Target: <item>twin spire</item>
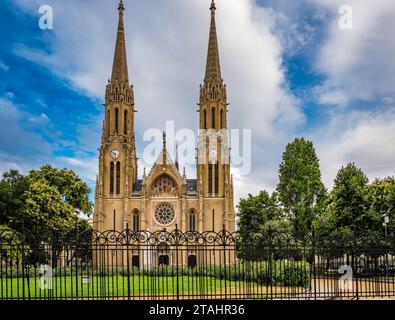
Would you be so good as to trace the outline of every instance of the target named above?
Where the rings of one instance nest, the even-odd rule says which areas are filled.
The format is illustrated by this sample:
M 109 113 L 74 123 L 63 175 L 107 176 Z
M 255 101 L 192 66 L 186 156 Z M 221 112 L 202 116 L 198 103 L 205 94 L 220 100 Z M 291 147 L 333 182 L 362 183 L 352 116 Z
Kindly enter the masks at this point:
M 128 74 L 128 69 L 126 51 L 125 35 L 124 28 L 123 15 L 125 8 L 122 0 L 120 0 L 118 9 L 119 13 L 118 26 L 114 58 L 111 81 L 119 80 L 117 82 L 128 82 L 129 79 Z M 211 15 L 211 20 L 210 29 L 208 50 L 205 77 L 205 81 L 217 80 L 222 81 L 221 74 L 218 43 L 217 36 L 215 16 L 216 6 L 214 0 L 213 0 L 210 7 Z
M 207 57 L 205 77 L 205 81 L 216 80 L 222 81 L 221 74 L 220 63 L 218 43 L 217 37 L 216 24 L 215 16 L 216 8 L 215 1 L 213 0 L 212 1 L 210 9 L 211 13 L 211 20 L 209 37 L 208 52 Z
M 117 36 L 112 73 L 111 81 L 114 82 L 116 79 L 120 82 L 128 82 L 128 71 L 126 51 L 125 35 L 124 30 L 123 13 L 125 9 L 122 0 L 120 0 L 118 9 L 119 13 Z

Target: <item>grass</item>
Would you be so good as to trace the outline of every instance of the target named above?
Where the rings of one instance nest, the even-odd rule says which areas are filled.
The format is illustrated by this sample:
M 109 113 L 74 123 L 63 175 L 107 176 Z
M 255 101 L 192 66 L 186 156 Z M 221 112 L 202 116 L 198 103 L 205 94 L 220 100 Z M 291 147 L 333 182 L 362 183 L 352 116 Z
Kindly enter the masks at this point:
M 303 288 L 272 287 L 259 285 L 253 282 L 223 280 L 205 276 L 180 276 L 177 284 L 177 277 L 172 277 L 158 276 L 154 277 L 146 276 L 133 276 L 127 277 L 119 275 L 112 276 L 91 276 L 89 284 L 82 284 L 82 276 L 63 276 L 53 277 L 52 284 L 52 290 L 40 289 L 40 278 L 34 278 L 27 279 L 19 278 L 5 278 L 0 281 L 0 299 L 46 299 L 50 298 L 59 299 L 125 299 L 129 298 L 134 299 L 175 299 L 177 296 L 177 291 L 180 298 L 241 298 L 247 297 L 254 298 L 264 298 L 270 294 L 274 289 L 275 294 L 285 295 L 294 292 L 304 292 Z
M 180 276 L 178 282 L 176 277 L 160 277 L 136 276 L 126 277 L 118 275 L 102 277 L 96 276 L 91 277 L 89 284 L 83 284 L 81 276 L 70 276 L 54 277 L 52 280 L 52 290 L 40 289 L 40 278 L 34 278 L 22 280 L 22 278 L 2 279 L 0 283 L 0 299 L 11 299 L 59 297 L 64 298 L 89 298 L 122 297 L 139 297 L 176 296 L 177 292 L 182 295 L 198 296 L 203 294 L 221 292 L 225 287 L 225 280 L 221 280 L 208 277 L 198 277 Z M 228 284 L 230 289 L 232 284 Z

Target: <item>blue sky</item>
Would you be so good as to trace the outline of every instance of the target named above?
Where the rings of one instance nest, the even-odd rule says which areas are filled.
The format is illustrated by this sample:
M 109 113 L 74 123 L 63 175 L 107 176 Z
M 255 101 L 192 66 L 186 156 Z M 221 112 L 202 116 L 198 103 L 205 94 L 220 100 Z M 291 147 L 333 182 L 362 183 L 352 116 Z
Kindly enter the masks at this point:
M 230 105 L 229 120 L 231 127 L 252 129 L 252 172 L 241 176 L 235 168 L 236 198 L 265 189 L 273 190 L 277 183 L 277 172 L 284 146 L 296 136 L 304 136 L 314 141 L 320 159 L 324 183 L 330 188 L 337 170 L 351 160 L 367 173 L 370 179 L 393 174 L 395 165 L 395 40 L 391 32 L 395 27 L 395 3 L 389 0 L 348 0 L 353 11 L 354 25 L 352 30 L 341 30 L 338 26 L 340 1 L 318 0 L 217 0 L 217 21 L 223 77 L 228 86 Z M 93 188 L 97 167 L 97 152 L 100 142 L 104 89 L 111 70 L 117 20 L 116 1 L 101 0 L 77 1 L 47 0 L 54 10 L 54 30 L 41 30 L 38 26 L 40 1 L 3 0 L 0 16 L 0 171 L 17 168 L 24 172 L 47 163 L 73 169 Z M 193 0 L 126 0 L 125 26 L 130 78 L 134 85 L 138 112 L 136 116 L 137 147 L 140 155 L 147 143 L 141 140 L 144 131 L 152 127 L 163 129 L 166 120 L 174 120 L 177 128 L 197 128 L 196 105 L 199 85 L 203 77 L 209 25 L 209 1 Z M 195 170 L 191 166 L 187 172 L 191 178 Z M 140 175 L 144 164 L 140 163 Z

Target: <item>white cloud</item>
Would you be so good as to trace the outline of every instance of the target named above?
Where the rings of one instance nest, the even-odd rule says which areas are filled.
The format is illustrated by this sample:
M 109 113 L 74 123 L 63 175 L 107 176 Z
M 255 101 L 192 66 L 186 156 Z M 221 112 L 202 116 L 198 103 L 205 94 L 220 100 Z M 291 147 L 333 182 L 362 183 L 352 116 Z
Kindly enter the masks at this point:
M 97 158 L 83 152 L 79 153 L 79 159 L 55 156 L 53 151 L 57 151 L 62 143 L 62 141 L 46 142 L 42 134 L 54 137 L 54 133 L 50 127 L 49 119 L 45 114 L 35 115 L 25 111 L 11 100 L 12 96 L 7 95 L 0 98 L 0 143 L 1 147 L 0 156 L 0 175 L 10 169 L 16 169 L 25 174 L 31 170 L 39 167 L 47 163 L 60 168 L 66 167 L 75 170 L 78 174 L 90 184 L 94 183 L 97 169 Z
M 92 183 L 96 182 L 97 166 L 97 159 L 92 157 L 90 158 L 79 159 L 66 157 L 57 157 L 55 160 L 55 164 L 59 167 L 67 167 L 68 169 L 75 170 L 82 177 Z
M 310 135 L 317 148 L 321 163 L 323 178 L 326 185 L 331 188 L 337 172 L 341 166 L 353 161 L 366 172 L 370 179 L 394 174 L 394 167 L 395 151 L 393 142 L 395 137 L 395 117 L 393 99 L 395 95 L 395 39 L 391 31 L 395 29 L 395 2 L 390 0 L 379 0 L 374 2 L 367 0 L 351 0 L 346 3 L 353 9 L 353 30 L 343 30 L 339 28 L 338 23 L 341 16 L 337 12 L 344 1 L 338 0 L 307 0 L 307 3 L 314 3 L 331 13 L 332 19 L 326 28 L 327 34 L 317 52 L 317 57 L 312 66 L 327 79 L 320 85 L 311 90 L 318 103 L 332 106 L 326 110 L 327 122 L 323 122 L 320 128 Z
M 304 117 L 299 108 L 300 102 L 295 99 L 285 83 L 282 61 L 284 55 L 294 53 L 311 41 L 316 34 L 315 28 L 305 22 L 306 8 L 314 4 L 313 19 L 327 25 L 327 36 L 320 40 L 316 60 L 311 61 L 313 68 L 327 79 L 311 91 L 313 102 L 338 107 L 327 109 L 328 121 L 307 136 L 314 140 L 321 163 L 324 182 L 330 188 L 338 169 L 348 162 L 355 162 L 371 177 L 388 175 L 393 173 L 395 119 L 393 105 L 395 94 L 395 39 L 391 33 L 395 28 L 395 2 L 391 0 L 348 0 L 354 11 L 354 30 L 346 31 L 338 29 L 338 8 L 345 2 L 340 0 L 268 1 L 268 8 L 258 7 L 253 0 L 217 0 L 217 25 L 223 76 L 228 88 L 230 106 L 229 119 L 231 128 L 252 128 L 252 174 L 242 177 L 237 169 L 233 169 L 236 199 L 264 188 L 272 191 L 277 183 L 277 174 L 282 152 L 287 142 L 292 140 L 294 129 L 303 123 Z M 196 103 L 198 99 L 198 86 L 204 74 L 209 23 L 208 1 L 152 0 L 141 1 L 133 0 L 126 3 L 125 21 L 130 78 L 134 85 L 138 112 L 136 118 L 138 152 L 142 156 L 143 146 L 141 139 L 144 130 L 153 127 L 163 129 L 166 120 L 176 120 L 176 128 L 197 126 Z M 54 30 L 47 32 L 52 55 L 18 45 L 14 49 L 18 54 L 42 64 L 91 96 L 103 98 L 106 83 L 111 73 L 117 18 L 116 5 L 111 1 L 73 1 L 63 2 L 47 0 L 54 9 Z M 77 127 L 81 149 L 77 159 L 63 157 L 52 159 L 59 165 L 73 168 L 90 182 L 94 181 L 97 164 L 96 156 L 87 156 L 87 152 L 95 153 L 99 141 L 102 117 L 100 113 L 91 117 L 91 123 Z M 378 101 L 375 110 L 358 110 L 358 106 L 349 107 L 354 100 Z M 17 0 L 22 9 L 35 15 L 41 0 L 24 1 Z M 9 163 L 19 164 L 15 159 L 8 159 Z M 140 162 L 140 175 L 143 168 Z
M 253 172 L 247 177 L 238 177 L 244 180 L 248 179 L 250 185 L 270 186 L 276 174 L 281 149 L 287 140 L 290 132 L 305 120 L 296 100 L 287 88 L 282 66 L 283 46 L 278 36 L 273 33 L 275 14 L 271 11 L 258 6 L 253 0 L 217 0 L 217 24 L 223 77 L 228 87 L 229 101 L 229 123 L 232 128 L 251 128 L 253 135 Z M 125 21 L 130 78 L 135 88 L 137 113 L 136 118 L 137 141 L 141 140 L 143 131 L 154 126 L 163 130 L 166 120 L 174 120 L 176 128 L 196 128 L 198 120 L 196 103 L 199 95 L 198 86 L 204 74 L 210 20 L 209 1 L 193 0 L 186 1 L 174 0 L 162 1 L 158 0 L 136 1 L 126 2 Z M 54 29 L 51 34 L 51 54 L 20 46 L 14 48 L 20 55 L 43 64 L 72 83 L 77 88 L 97 97 L 103 97 L 105 86 L 110 75 L 116 34 L 117 16 L 116 5 L 111 1 L 70 1 L 66 3 L 48 0 L 54 11 Z M 18 0 L 19 5 L 28 12 L 35 12 L 41 2 L 37 0 L 27 2 Z M 98 147 L 97 136 L 92 137 L 91 147 L 93 151 Z M 236 199 L 244 187 L 236 184 Z M 140 141 L 137 152 L 142 155 L 143 147 Z M 95 124 L 94 130 L 100 131 L 102 127 Z
M 333 14 L 333 19 L 328 25 L 328 35 L 319 51 L 316 63 L 316 69 L 328 77 L 328 87 L 324 91 L 323 100 L 329 104 L 348 103 L 353 100 L 373 100 L 383 96 L 395 94 L 395 58 L 395 39 L 393 35 L 395 28 L 395 2 L 391 0 L 350 0 L 346 2 L 353 10 L 353 30 L 343 30 L 339 28 L 338 23 L 341 16 L 338 12 L 340 6 L 345 4 L 343 0 L 308 0 L 322 6 Z
M 395 157 L 395 106 L 382 113 L 372 112 L 353 112 L 349 114 L 340 113 L 333 119 L 333 123 L 340 123 L 344 121 L 348 124 L 345 129 L 340 131 L 337 137 L 334 133 L 329 141 L 326 137 L 322 140 L 318 140 L 317 150 L 321 163 L 324 181 L 327 186 L 331 186 L 338 170 L 349 162 L 353 162 L 365 172 L 371 180 L 377 177 L 383 177 L 389 175 L 394 175 L 395 169 L 394 161 Z M 340 127 L 335 124 L 334 127 Z

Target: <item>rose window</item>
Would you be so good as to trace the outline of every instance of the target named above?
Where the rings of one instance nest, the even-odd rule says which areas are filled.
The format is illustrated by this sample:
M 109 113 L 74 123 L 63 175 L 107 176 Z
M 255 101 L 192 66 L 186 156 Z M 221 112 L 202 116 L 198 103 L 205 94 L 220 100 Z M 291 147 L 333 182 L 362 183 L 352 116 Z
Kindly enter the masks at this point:
M 155 211 L 155 218 L 157 222 L 163 225 L 166 225 L 172 222 L 175 216 L 175 214 L 174 209 L 172 205 L 168 203 L 162 203 L 157 206 L 157 207 Z

